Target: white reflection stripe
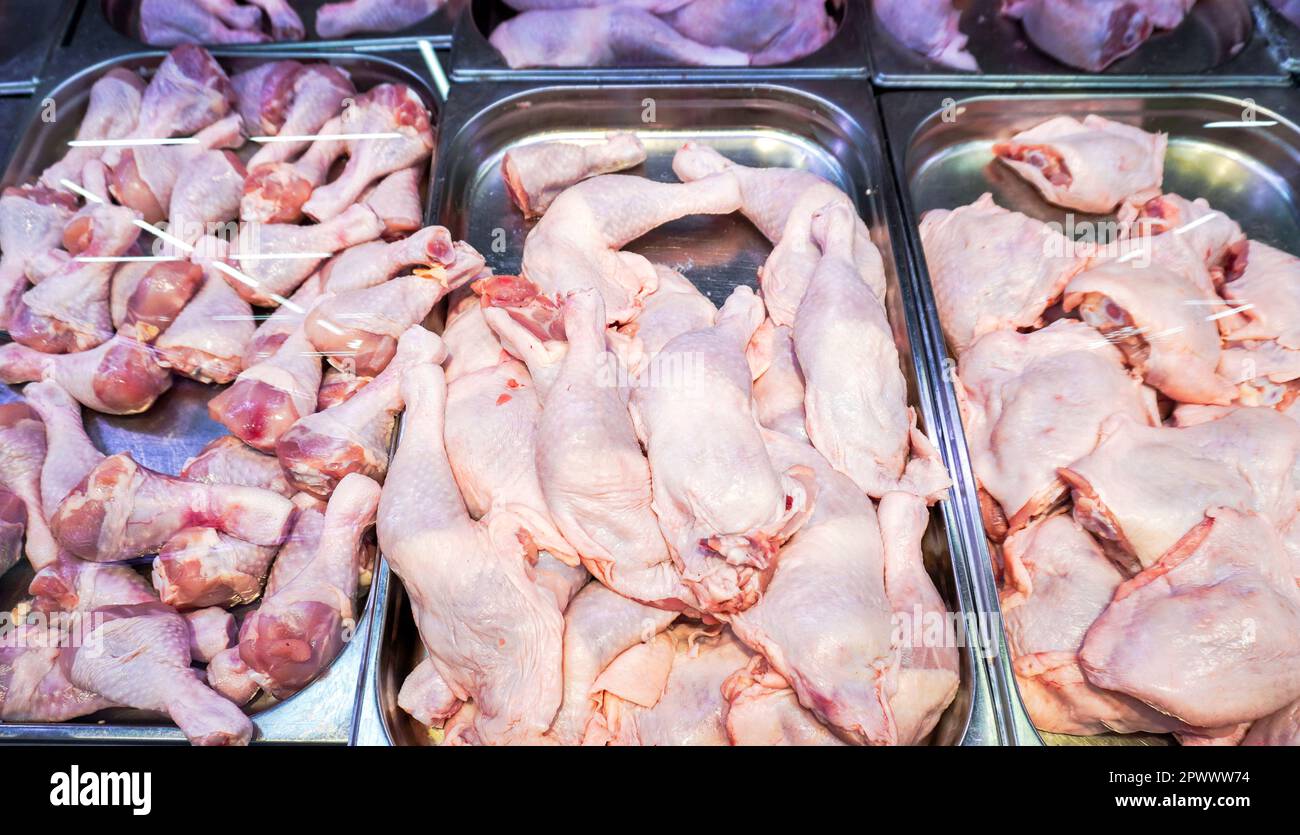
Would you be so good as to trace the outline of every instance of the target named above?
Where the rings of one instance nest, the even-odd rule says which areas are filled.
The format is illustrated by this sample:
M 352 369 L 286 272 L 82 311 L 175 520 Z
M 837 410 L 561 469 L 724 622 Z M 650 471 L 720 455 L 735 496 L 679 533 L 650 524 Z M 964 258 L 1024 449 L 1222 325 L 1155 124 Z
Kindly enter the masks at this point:
M 399 132 L 376 132 L 374 133 L 350 133 L 305 135 L 259 136 L 250 137 L 251 141 L 262 143 L 291 142 L 310 142 L 318 140 L 325 140 L 344 141 L 374 139 L 390 139 L 403 138 L 403 134 Z

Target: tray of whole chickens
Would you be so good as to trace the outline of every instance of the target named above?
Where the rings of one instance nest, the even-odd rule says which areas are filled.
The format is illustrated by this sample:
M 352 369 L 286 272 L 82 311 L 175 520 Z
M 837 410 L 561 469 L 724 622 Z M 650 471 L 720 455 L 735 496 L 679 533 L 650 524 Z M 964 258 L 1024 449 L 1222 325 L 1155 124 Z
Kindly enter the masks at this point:
M 76 6 L 75 0 L 12 0 L 0 6 L 0 94 L 29 93 L 37 86 L 46 60 L 54 46 L 65 34 Z
M 370 619 L 374 521 L 405 368 L 441 357 L 441 342 L 419 322 L 441 297 L 449 274 L 474 262 L 473 254 L 424 221 L 436 124 L 434 98 L 419 74 L 383 58 L 305 52 L 277 60 L 210 52 L 190 44 L 166 53 L 141 53 L 92 67 L 41 92 L 4 176 L 0 210 L 0 283 L 6 344 L 0 347 L 0 503 L 4 508 L 0 594 L 0 737 L 44 741 L 347 742 Z M 402 299 L 378 312 L 352 300 L 372 290 Z
M 1006 641 L 991 672 L 1015 683 L 1025 715 L 1053 743 L 1296 744 L 1300 737 L 1300 603 L 1295 466 L 1300 439 L 1293 407 L 1300 373 L 1295 332 L 1300 218 L 1294 187 L 1300 176 L 1300 129 L 1291 93 L 1267 89 L 1226 93 L 979 96 L 957 101 L 946 113 L 933 94 L 888 93 L 883 108 L 913 229 L 912 244 L 930 322 L 947 337 L 951 386 L 940 390 L 962 413 L 949 452 L 965 501 L 981 509 L 990 555 L 975 594 L 999 600 Z
M 1005 735 L 978 656 L 984 645 L 966 588 L 964 531 L 979 528 L 950 499 L 947 472 L 923 430 L 939 421 L 900 274 L 903 251 L 874 102 L 857 84 L 823 80 L 799 85 L 609 85 L 593 88 L 488 82 L 454 87 L 443 122 L 434 212 L 450 232 L 484 254 L 491 272 L 452 291 L 442 334 L 448 362 L 403 380 L 407 411 L 379 511 L 379 605 L 354 739 L 357 744 L 994 744 Z
M 67 50 L 79 65 L 151 46 L 167 48 L 182 44 L 197 44 L 230 51 L 261 51 L 306 48 L 344 48 L 369 52 L 402 48 L 423 39 L 442 49 L 450 44 L 453 24 L 467 0 L 84 0 Z
M 641 3 L 618 0 L 472 0 L 469 11 L 457 20 L 454 33 L 453 74 L 459 79 L 544 79 L 548 80 L 639 79 L 657 82 L 704 77 L 756 78 L 776 76 L 867 76 L 865 6 L 844 0 L 647 0 Z
M 928 0 L 920 4 L 897 0 L 873 0 L 870 23 L 873 78 L 882 87 L 1014 87 L 1089 88 L 1262 86 L 1288 84 L 1296 55 L 1296 26 L 1261 0 Z

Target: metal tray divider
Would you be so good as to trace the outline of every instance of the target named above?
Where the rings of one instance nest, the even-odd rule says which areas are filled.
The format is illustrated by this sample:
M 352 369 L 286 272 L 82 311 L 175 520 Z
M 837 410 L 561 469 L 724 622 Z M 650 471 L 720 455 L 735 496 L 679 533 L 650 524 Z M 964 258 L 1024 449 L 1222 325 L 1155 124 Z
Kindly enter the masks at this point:
M 358 616 L 354 634 L 323 674 L 294 696 L 250 715 L 258 733 L 252 744 L 347 744 L 355 726 L 358 695 L 362 691 L 369 643 L 381 593 L 386 586 L 386 566 L 378 553 L 372 582 Z M 0 723 L 0 739 L 66 743 L 184 743 L 186 737 L 172 724 L 125 724 L 108 721 L 96 725 L 71 723 Z M 213 48 L 209 50 L 216 59 L 268 59 L 282 57 L 308 61 L 350 62 L 381 67 L 394 79 L 406 83 L 423 96 L 433 116 L 434 131 L 441 129 L 442 104 L 445 100 L 420 71 L 433 73 L 423 60 L 438 60 L 432 49 L 422 50 L 421 59 L 403 64 L 386 57 L 360 53 L 352 54 L 323 50 L 287 49 L 257 53 Z M 113 66 L 154 64 L 166 56 L 166 50 L 145 50 L 102 61 L 55 81 L 47 81 L 28 106 L 27 130 L 13 150 L 15 155 L 5 166 L 3 183 L 15 177 L 14 167 L 20 152 L 30 157 L 42 143 L 32 128 L 36 125 L 42 100 L 63 91 L 70 84 L 98 77 Z M 426 219 L 433 205 L 434 159 L 427 186 Z

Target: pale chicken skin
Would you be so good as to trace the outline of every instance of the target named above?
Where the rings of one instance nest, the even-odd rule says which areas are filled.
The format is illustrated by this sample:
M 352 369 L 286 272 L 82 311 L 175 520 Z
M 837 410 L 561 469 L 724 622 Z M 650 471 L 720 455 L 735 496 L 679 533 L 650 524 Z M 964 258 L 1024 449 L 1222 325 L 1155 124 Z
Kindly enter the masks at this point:
M 1080 653 L 1080 661 L 1091 682 L 1139 698 L 1164 713 L 1201 727 L 1224 726 L 1262 718 L 1288 705 L 1300 692 L 1300 591 L 1278 533 L 1264 516 L 1216 507 L 1156 563 L 1123 584 L 1102 616 L 1091 626 Z M 1170 634 L 1187 636 L 1186 640 L 1168 641 Z
M 659 183 L 628 175 L 608 174 L 586 180 L 562 192 L 526 238 L 522 264 L 523 275 L 552 298 L 561 297 L 570 290 L 592 287 L 601 292 L 609 324 L 628 321 L 636 315 L 645 296 L 654 290 L 657 280 L 654 268 L 643 256 L 621 250 L 624 245 L 665 223 L 691 214 L 729 214 L 741 206 L 740 190 L 735 177 L 726 173 L 687 184 Z
M 979 337 L 996 329 L 1033 327 L 1073 277 L 1087 266 L 1088 254 L 1074 251 L 1065 236 L 1039 221 L 997 206 L 987 192 L 972 204 L 952 210 L 931 210 L 920 219 L 920 235 L 942 327 L 952 350 L 959 356 Z
M 821 257 L 821 251 L 812 236 L 813 215 L 829 205 L 842 204 L 857 213 L 852 201 L 841 189 L 814 173 L 798 169 L 773 167 L 757 168 L 738 165 L 710 147 L 691 142 L 683 145 L 673 157 L 673 171 L 683 182 L 692 182 L 724 172 L 732 172 L 739 182 L 742 200 L 740 210 L 773 244 L 773 249 L 758 272 L 768 316 L 778 325 L 793 325 L 797 310 Z M 856 272 L 878 297 L 883 299 L 885 294 L 884 267 L 865 224 L 859 219 L 855 222 L 853 255 Z
M 1157 235 L 1172 233 L 1183 240 L 1208 267 L 1221 273 L 1246 249 L 1246 238 L 1240 226 L 1223 212 L 1213 209 L 1204 198 L 1188 199 L 1173 193 L 1166 193 L 1150 199 L 1139 205 L 1127 204 L 1120 210 L 1118 220 L 1129 225 L 1129 235 Z
M 727 701 L 726 722 L 728 737 L 733 746 L 843 746 L 848 744 L 835 735 L 810 712 L 801 706 L 796 695 L 784 678 L 772 669 L 764 657 L 759 655 L 752 658 L 748 667 L 735 673 L 723 683 L 722 692 Z
M 604 141 L 587 144 L 568 142 L 544 142 L 515 148 L 505 154 L 502 161 L 502 174 L 511 198 L 527 218 L 540 217 L 563 190 L 576 183 L 594 176 L 617 172 L 640 164 L 646 160 L 645 148 L 633 133 L 611 133 Z
M 967 49 L 968 38 L 959 31 L 961 12 L 954 7 L 953 0 L 923 0 L 919 3 L 902 0 L 877 0 L 872 5 L 874 13 L 887 32 L 909 49 L 947 67 L 959 70 L 978 71 L 978 63 Z
M 1167 135 L 1152 133 L 1090 113 L 1081 121 L 1069 116 L 1055 117 L 993 146 L 994 154 L 1036 188 L 1045 200 L 1056 205 L 1093 213 L 1108 213 L 1126 201 L 1141 202 L 1159 195 L 1162 182 Z
M 728 629 L 714 635 L 694 625 L 684 624 L 626 651 L 607 667 L 593 686 L 599 707 L 586 728 L 583 745 L 665 745 L 718 746 L 730 744 L 725 722 L 726 703 L 721 687 L 734 672 L 747 666 L 752 654 Z
M 721 310 L 714 326 L 678 336 L 665 347 L 659 356 L 674 356 L 679 371 L 660 380 L 657 386 L 635 386 L 630 402 L 634 425 L 647 450 L 652 480 L 653 507 L 697 608 L 706 611 L 739 611 L 752 604 L 760 593 L 762 578 L 780 546 L 796 529 L 813 507 L 816 495 L 810 472 L 798 466 L 781 472 L 771 463 L 751 408 L 752 380 L 743 350 L 763 319 L 763 305 L 748 287 L 737 287 Z
M 446 386 L 439 366 L 411 369 L 402 384 L 408 412 L 403 437 L 392 462 L 380 505 L 378 528 L 381 549 L 410 594 L 420 634 L 437 671 L 459 701 L 474 700 L 474 733 L 488 744 L 535 739 L 548 730 L 562 700 L 562 617 L 553 596 L 539 587 L 530 575 L 525 550 L 511 530 L 471 520 L 447 460 L 444 442 Z
M 1065 289 L 1064 308 L 1068 311 L 1079 309 L 1081 317 L 1118 344 L 1129 362 L 1147 383 L 1173 399 L 1183 402 L 1227 405 L 1234 397 L 1234 386 L 1217 373 L 1221 352 L 1218 324 L 1212 318 L 1220 300 L 1210 290 L 1159 264 L 1139 265 L 1136 260 L 1128 263 L 1112 262 L 1090 269 L 1072 279 Z
M 1047 732 L 1089 736 L 1110 731 L 1122 733 L 1186 730 L 1187 726 L 1121 693 L 1108 691 L 1090 682 L 1079 665 L 1078 651 L 1088 630 L 1106 608 L 1126 576 L 1104 554 L 1094 539 L 1067 515 L 1054 515 L 1039 521 L 1008 538 L 1003 548 L 1004 578 L 1000 598 L 1009 649 L 1020 692 L 1035 726 Z
M 1181 428 L 1149 427 L 1122 416 L 1113 417 L 1102 426 L 1102 440 L 1093 452 L 1058 472 L 1072 486 L 1077 520 L 1111 546 L 1111 556 L 1139 568 L 1150 568 L 1214 507 L 1230 507 L 1242 512 L 1258 512 L 1280 527 L 1295 517 L 1297 502 L 1291 474 L 1300 445 L 1300 424 L 1270 408 L 1236 408 L 1217 419 Z
M 1055 471 L 1092 452 L 1098 442 L 1102 423 L 1117 413 L 1152 426 L 1158 423 L 1154 393 L 1125 371 L 1119 351 L 1095 329 L 1074 320 L 1062 320 L 1026 335 L 1009 329 L 983 335 L 959 360 L 957 390 L 973 468 L 981 488 L 999 503 L 1006 532 L 985 520 L 990 533 L 1014 533 L 1031 519 L 1051 508 L 1068 490 Z
M 754 399 L 757 418 L 763 427 L 808 441 L 805 402 L 806 385 L 795 350 L 791 327 L 777 326 L 769 319 L 757 330 L 747 349 L 747 355 L 751 368 L 757 375 L 753 383 Z
M 711 326 L 717 316 L 717 308 L 689 279 L 673 269 L 656 264 L 657 286 L 644 300 L 642 308 L 631 322 L 622 325 L 608 334 L 612 348 L 632 374 L 638 374 L 645 370 L 667 343 L 683 333 Z
M 1244 270 L 1239 277 L 1225 284 L 1222 291 L 1224 298 L 1240 307 L 1243 321 L 1225 320 L 1224 337 L 1234 340 L 1273 340 L 1286 349 L 1300 349 L 1300 302 L 1295 291 L 1300 284 L 1300 258 L 1252 239 L 1244 254 Z
M 617 385 L 618 359 L 608 350 L 603 305 L 594 289 L 570 294 L 564 306 L 564 325 L 569 346 L 555 381 L 545 399 L 537 428 L 537 477 L 555 522 L 590 572 L 608 587 L 635 600 L 678 607 L 688 594 L 652 508 L 651 470 L 639 444 L 627 404 L 627 393 Z
M 1114 62 L 1138 49 L 1150 36 L 1154 29 L 1153 21 L 1140 1 L 1129 0 L 1004 0 L 1001 13 L 1020 20 L 1030 41 L 1036 46 L 1060 62 L 1089 72 L 1100 72 Z

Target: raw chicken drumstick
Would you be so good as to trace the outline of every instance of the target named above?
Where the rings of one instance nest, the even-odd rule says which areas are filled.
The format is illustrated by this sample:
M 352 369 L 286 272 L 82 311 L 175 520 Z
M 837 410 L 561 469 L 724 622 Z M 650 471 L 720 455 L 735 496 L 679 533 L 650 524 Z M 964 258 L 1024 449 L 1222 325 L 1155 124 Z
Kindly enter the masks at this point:
M 712 47 L 693 41 L 656 16 L 644 10 L 623 5 L 610 5 L 596 8 L 567 8 L 527 11 L 501 23 L 492 31 L 489 40 L 511 68 L 536 67 L 582 67 L 615 66 L 624 64 L 655 65 L 746 66 L 751 61 L 746 53 L 726 47 Z
M 95 349 L 71 354 L 47 354 L 13 343 L 0 347 L 0 382 L 12 384 L 50 378 L 55 380 L 85 407 L 107 414 L 136 414 L 146 410 L 173 384 L 170 372 L 159 365 L 152 349 L 128 335 L 119 334 Z
M 596 175 L 612 173 L 639 165 L 647 159 L 644 147 L 633 133 L 612 133 L 602 142 L 584 145 L 568 142 L 546 142 L 515 148 L 505 154 L 502 163 L 502 174 L 511 198 L 527 218 L 541 217 L 561 191 L 576 183 Z
M 659 355 L 680 370 L 655 386 L 635 386 L 630 400 L 635 429 L 647 450 L 652 480 L 653 508 L 696 609 L 707 612 L 739 612 L 756 602 L 782 543 L 796 531 L 813 509 L 817 489 L 810 471 L 801 466 L 778 470 L 767 455 L 751 404 L 751 374 L 743 350 L 763 319 L 763 305 L 748 287 L 737 287 L 719 313 L 715 326 L 685 334 L 671 341 Z
M 161 475 L 137 464 L 127 452 L 106 458 L 68 495 L 51 517 L 50 526 L 62 547 L 84 559 L 105 562 L 118 561 L 154 552 L 177 532 L 188 527 L 210 527 L 254 544 L 270 546 L 281 544 L 291 524 L 293 508 L 289 500 L 269 491 L 233 485 L 209 485 Z
M 39 416 L 45 428 L 47 450 L 40 475 L 41 507 L 52 513 L 62 502 L 106 456 L 96 448 L 86 433 L 82 420 L 81 406 L 53 379 L 33 383 L 25 388 L 24 397 L 28 404 Z
M 421 366 L 407 373 L 401 388 L 407 411 L 402 439 L 391 465 L 380 505 L 378 530 L 380 547 L 408 591 L 422 639 L 438 673 L 458 700 L 474 702 L 473 730 L 488 744 L 535 740 L 548 730 L 562 699 L 562 618 L 554 597 L 536 584 L 529 571 L 524 548 L 510 531 L 470 519 L 448 463 L 443 440 L 446 388 L 440 367 Z
M 394 354 L 399 337 L 410 327 L 423 321 L 438 302 L 449 292 L 463 285 L 481 273 L 484 262 L 483 257 L 466 244 L 457 242 L 451 252 L 436 255 L 428 266 L 412 275 L 400 276 L 375 286 L 345 292 L 323 300 L 312 308 L 304 324 L 305 332 L 315 349 L 329 358 L 336 367 L 345 367 L 362 376 L 373 376 L 382 371 Z
M 141 0 L 139 8 L 140 37 L 145 43 L 155 46 L 174 46 L 178 44 L 239 44 L 260 43 L 272 40 L 260 29 L 261 11 L 253 6 L 242 6 L 231 0 Z
M 0 573 L 5 572 L 22 558 L 26 519 L 25 503 L 15 493 L 0 485 Z
M 198 243 L 192 265 L 200 270 L 203 277 L 202 286 L 168 328 L 155 342 L 162 365 L 200 382 L 224 384 L 233 381 L 242 369 L 242 358 L 254 335 L 255 327 L 252 308 L 226 280 L 226 274 L 212 266 L 218 260 L 224 260 L 226 245 L 217 238 L 207 238 Z
M 233 436 L 227 435 L 218 438 L 206 445 L 200 452 L 185 463 L 180 474 L 182 478 L 213 484 L 230 484 L 254 487 L 273 491 L 291 499 L 296 491 L 288 483 L 276 458 L 259 452 L 243 443 Z
M 274 452 L 276 442 L 297 420 L 314 412 L 321 378 L 321 360 L 301 328 L 292 332 L 269 358 L 247 368 L 239 374 L 234 383 L 209 401 L 208 410 L 213 419 L 225 426 L 232 434 L 256 449 L 268 453 Z
M 41 186 L 7 187 L 0 195 L 0 298 L 0 329 L 9 330 L 11 318 L 28 286 L 27 269 L 29 261 L 61 245 L 64 230 L 77 208 L 76 200 L 70 195 Z
M 1047 201 L 1060 206 L 1098 214 L 1110 213 L 1124 202 L 1142 203 L 1159 195 L 1162 182 L 1167 135 L 1152 133 L 1089 113 L 1082 122 L 1066 115 L 1055 117 L 993 146 L 994 154 L 1034 186 Z
M 601 292 L 609 324 L 633 319 L 645 295 L 654 290 L 656 279 L 654 267 L 642 256 L 620 250 L 625 245 L 667 222 L 693 214 L 729 214 L 741 207 L 741 196 L 736 177 L 728 172 L 690 183 L 666 184 L 626 175 L 601 175 L 572 186 L 560 194 L 526 238 L 522 262 L 522 274 L 550 298 L 560 298 L 570 290 L 594 288 Z
M 159 602 L 99 609 L 107 619 L 81 647 L 63 651 L 72 654 L 67 666 L 69 680 L 84 691 L 99 694 L 115 703 L 140 709 L 166 712 L 194 745 L 241 745 L 249 743 L 254 731 L 251 721 L 235 705 L 206 686 L 191 668 L 190 629 L 184 618 Z
M 214 606 L 231 607 L 251 602 L 261 594 L 263 582 L 276 552 L 276 547 L 249 543 L 207 527 L 188 527 L 175 534 L 160 548 L 152 566 L 152 583 L 161 601 L 180 610 Z
M 749 55 L 749 64 L 756 66 L 782 64 L 802 58 L 820 49 L 837 31 L 837 23 L 828 13 L 825 0 L 693 0 L 661 13 L 661 17 L 682 35 L 709 46 L 732 48 Z
M 38 570 L 53 562 L 58 554 L 58 546 L 46 521 L 42 503 L 41 474 L 47 455 L 46 429 L 37 412 L 27 404 L 18 402 L 0 405 L 0 486 L 22 503 L 26 520 L 26 554 L 30 563 Z
M 673 157 L 673 172 L 686 183 L 727 171 L 732 172 L 740 184 L 742 199 L 741 211 L 773 243 L 773 249 L 759 273 L 765 305 L 772 320 L 779 325 L 793 325 L 796 311 L 822 255 L 811 235 L 812 218 L 816 212 L 831 204 L 841 203 L 857 213 L 852 202 L 844 192 L 824 179 L 808 171 L 786 168 L 753 168 L 736 164 L 712 148 L 688 142 Z M 864 223 L 859 218 L 855 223 L 853 257 L 858 274 L 881 300 L 886 296 L 883 264 Z
M 91 88 L 87 110 L 77 129 L 76 139 L 80 141 L 123 139 L 134 131 L 140 110 L 145 83 L 137 73 L 123 68 L 113 68 L 100 77 Z M 100 158 L 107 148 L 100 146 L 77 146 L 69 149 L 62 159 L 45 170 L 40 177 L 40 184 L 52 189 L 64 189 L 63 179 L 79 186 L 86 163 Z
M 281 700 L 303 688 L 324 670 L 341 649 L 346 634 L 356 630 L 354 599 L 357 589 L 363 537 L 374 523 L 382 491 L 377 483 L 354 472 L 341 479 L 326 508 L 317 547 L 297 572 L 268 590 L 265 600 L 244 622 L 240 632 L 239 656 L 250 670 L 252 680 Z
M 237 104 L 247 131 L 252 135 L 296 137 L 313 135 L 340 111 L 346 98 L 356 93 L 349 77 L 335 67 L 324 63 L 303 65 L 294 60 L 264 62 L 230 78 L 237 97 Z M 310 146 L 311 140 L 265 142 L 247 162 L 250 170 L 266 164 L 290 160 Z
M 303 417 L 278 439 L 275 452 L 285 472 L 294 487 L 327 499 L 343 477 L 354 472 L 382 481 L 388 465 L 388 452 L 396 414 L 401 410 L 400 383 L 407 370 L 421 364 L 442 362 L 447 352 L 438 337 L 419 326 L 412 326 L 399 340 L 395 354 L 388 366 L 355 396 L 332 408 Z
M 110 306 L 113 310 L 113 322 L 120 332 L 132 336 L 144 343 L 154 343 L 181 315 L 204 281 L 203 271 L 198 265 L 183 261 L 165 261 L 153 264 L 127 262 L 114 273 Z
M 627 406 L 627 394 L 613 383 L 617 380 L 617 358 L 607 350 L 604 309 L 595 290 L 571 292 L 564 307 L 564 322 L 569 348 L 553 386 L 545 399 L 537 429 L 537 474 L 548 506 L 562 534 L 594 576 L 620 594 L 639 601 L 680 609 L 689 596 L 652 509 L 651 471 L 640 447 Z

